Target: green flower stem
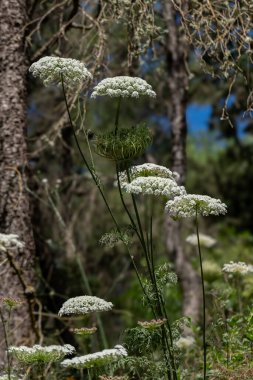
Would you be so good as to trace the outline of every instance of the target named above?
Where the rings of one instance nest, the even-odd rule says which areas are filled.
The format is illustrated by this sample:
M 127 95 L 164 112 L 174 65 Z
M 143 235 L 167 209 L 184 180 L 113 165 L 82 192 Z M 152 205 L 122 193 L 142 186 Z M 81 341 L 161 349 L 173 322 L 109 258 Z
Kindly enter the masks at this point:
M 121 97 L 119 97 L 117 107 L 115 122 L 115 137 L 117 134 L 119 123 L 119 117 L 120 113 L 121 101 Z
M 92 296 L 93 295 L 92 293 L 88 279 L 88 278 L 81 262 L 79 254 L 77 254 L 76 257 L 76 259 L 83 282 L 88 293 L 88 295 Z M 102 321 L 100 316 L 97 312 L 96 316 L 97 322 L 99 329 L 99 331 L 104 348 L 108 348 L 109 347 L 107 339 L 105 333 Z
M 196 214 L 195 218 L 196 230 L 198 245 L 199 260 L 200 264 L 201 274 L 202 294 L 203 300 L 203 355 L 204 373 L 203 371 L 204 376 L 204 380 L 206 380 L 206 376 L 207 358 L 206 336 L 206 307 L 205 292 L 204 277 L 202 261 L 202 257 L 200 241 L 199 234 L 198 215 L 197 206 L 196 208 Z
M 8 327 L 11 315 L 11 308 L 8 308 L 7 323 L 6 322 L 4 319 L 4 316 L 2 311 L 0 307 L 0 317 L 3 329 L 4 334 L 4 338 L 7 354 L 7 370 L 8 380 L 11 380 L 11 359 L 9 351 L 9 331 Z

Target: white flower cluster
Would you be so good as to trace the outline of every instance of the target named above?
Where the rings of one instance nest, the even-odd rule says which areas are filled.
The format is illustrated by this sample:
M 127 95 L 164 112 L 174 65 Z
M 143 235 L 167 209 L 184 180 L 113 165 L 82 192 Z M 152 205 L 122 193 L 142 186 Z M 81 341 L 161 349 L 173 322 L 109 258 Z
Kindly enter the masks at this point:
M 87 355 L 79 357 L 75 357 L 71 359 L 67 359 L 62 362 L 62 366 L 66 367 L 70 367 L 79 369 L 84 368 L 91 368 L 97 366 L 103 366 L 112 362 L 121 357 L 124 357 L 128 355 L 127 352 L 124 347 L 120 345 L 116 345 L 113 349 L 106 349 L 102 351 Z
M 195 339 L 191 336 L 186 336 L 188 337 L 181 337 L 175 342 L 175 346 L 179 349 L 182 350 L 186 350 L 192 347 L 195 343 Z
M 125 183 L 122 187 L 123 190 L 129 193 L 140 194 L 140 193 L 149 195 L 162 196 L 166 196 L 167 198 L 171 198 L 182 195 L 186 194 L 185 188 L 182 186 L 178 186 L 176 182 L 172 180 L 167 178 L 153 177 L 139 177 L 135 179 L 129 184 Z
M 61 308 L 59 312 L 59 316 L 70 316 L 83 315 L 94 312 L 108 311 L 112 309 L 113 305 L 111 302 L 108 302 L 100 298 L 93 296 L 80 296 L 72 298 L 71 298 L 64 303 Z
M 165 209 L 169 214 L 171 216 L 177 218 L 194 217 L 196 214 L 196 210 L 198 215 L 208 216 L 209 215 L 216 215 L 225 214 L 227 211 L 226 205 L 219 200 L 205 195 L 188 194 L 176 197 L 174 199 L 167 202 Z
M 242 262 L 236 262 L 230 261 L 229 263 L 225 264 L 224 265 L 222 269 L 223 272 L 234 274 L 247 275 L 245 274 L 252 273 L 253 271 L 253 266 L 251 265 L 247 265 L 246 263 Z
M 5 251 L 11 248 L 15 248 L 22 249 L 24 248 L 25 244 L 19 240 L 19 236 L 15 234 L 6 234 L 0 233 L 0 251 Z
M 0 380 L 22 380 L 14 375 L 10 375 L 10 378 L 8 374 L 3 374 L 5 375 L 0 375 Z
M 131 183 L 128 182 L 128 177 L 126 172 L 121 172 L 119 176 L 122 190 L 129 193 L 140 194 L 140 193 L 158 196 L 165 196 L 168 198 L 173 198 L 177 196 L 186 194 L 185 188 L 182 186 L 178 186 L 176 181 L 180 176 L 176 173 L 171 171 L 165 167 L 153 164 L 142 164 L 144 165 L 133 166 L 130 170 L 130 175 Z
M 213 247 L 216 243 L 216 240 L 211 237 L 208 235 L 201 233 L 199 233 L 199 235 L 200 245 L 204 247 L 209 248 Z M 186 242 L 194 246 L 198 246 L 198 239 L 196 234 L 191 234 L 193 235 L 190 235 L 186 238 Z
M 48 346 L 34 345 L 33 347 L 21 346 L 14 346 L 10 347 L 8 351 L 16 357 L 19 361 L 24 363 L 29 364 L 40 362 L 46 363 L 53 362 L 63 359 L 64 356 L 73 354 L 75 352 L 75 348 L 69 344 L 63 345 L 65 346 L 55 345 Z
M 61 84 L 61 75 L 63 76 L 64 84 L 67 87 L 71 88 L 75 87 L 79 85 L 83 82 L 87 82 L 93 78 L 91 73 L 87 70 L 85 66 L 81 61 L 69 58 L 62 58 L 58 57 L 46 56 L 34 63 L 30 66 L 29 70 L 35 77 L 39 77 L 43 82 L 45 86 L 53 84 L 57 85 Z
M 123 97 L 139 98 L 140 96 L 144 96 L 155 97 L 156 93 L 152 90 L 152 86 L 148 84 L 145 80 L 137 77 L 121 76 L 115 76 L 117 77 L 108 78 L 104 79 L 95 86 L 94 90 L 91 95 L 92 98 L 96 98 L 98 96 Z
M 163 166 L 158 165 L 151 163 L 146 163 L 141 165 L 133 166 L 130 169 L 130 173 L 131 181 L 139 177 L 157 177 L 166 178 L 177 181 L 179 179 L 179 175 L 177 172 L 173 172 L 167 168 Z M 127 176 L 127 172 L 121 172 L 120 174 L 120 178 L 121 182 L 128 182 Z

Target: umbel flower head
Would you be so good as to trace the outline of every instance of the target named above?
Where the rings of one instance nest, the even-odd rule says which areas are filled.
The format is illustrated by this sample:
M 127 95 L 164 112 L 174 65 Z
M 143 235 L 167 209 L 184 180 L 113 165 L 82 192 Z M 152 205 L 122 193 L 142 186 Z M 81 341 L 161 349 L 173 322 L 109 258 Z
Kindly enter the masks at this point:
M 158 329 L 163 325 L 166 323 L 166 319 L 152 319 L 154 320 L 146 321 L 139 321 L 137 322 L 138 324 L 139 325 L 145 329 L 150 330 L 154 330 Z
M 14 346 L 10 347 L 8 351 L 16 357 L 16 359 L 23 363 L 29 364 L 38 363 L 47 363 L 54 362 L 60 360 L 64 358 L 64 356 L 73 354 L 75 352 L 75 348 L 69 344 L 63 345 L 65 346 L 55 345 L 47 346 L 35 345 L 32 347 L 22 346 L 16 347 Z
M 115 76 L 117 77 L 107 78 L 98 83 L 91 95 L 92 98 L 95 98 L 99 96 L 104 96 L 130 98 L 138 98 L 142 96 L 156 97 L 156 93 L 152 90 L 152 86 L 148 84 L 145 80 L 137 77 L 123 76 Z
M 19 236 L 16 234 L 6 234 L 0 233 L 0 251 L 8 251 L 6 250 L 14 248 L 19 249 L 23 249 L 25 245 L 22 241 L 19 240 Z
M 130 175 L 131 181 L 139 177 L 156 177 L 167 178 L 173 180 L 178 181 L 179 177 L 180 177 L 178 173 L 177 172 L 173 172 L 167 168 L 163 166 L 158 165 L 151 163 L 143 163 L 145 164 L 134 166 L 133 165 L 130 169 Z M 120 178 L 122 182 L 128 182 L 127 173 L 125 172 L 121 172 L 120 174 Z
M 245 274 L 252 273 L 253 271 L 253 267 L 252 265 L 248 265 L 244 262 L 235 262 L 231 261 L 228 263 L 223 265 L 222 271 L 227 273 L 234 274 L 247 275 Z
M 228 211 L 226 205 L 219 200 L 205 195 L 188 194 L 186 195 L 178 196 L 171 200 L 166 203 L 165 210 L 174 218 L 181 218 L 192 217 L 196 216 L 196 213 L 203 216 L 224 214 Z
M 96 327 L 86 328 L 87 327 L 83 327 L 81 328 L 74 328 L 70 330 L 73 333 L 77 335 L 82 335 L 84 337 L 90 336 L 96 333 L 97 329 Z
M 80 61 L 75 59 L 46 56 L 34 63 L 30 66 L 29 70 L 35 77 L 39 77 L 43 82 L 44 86 L 53 85 L 61 85 L 61 75 L 63 78 L 65 87 L 73 88 L 79 85 L 83 82 L 87 82 L 92 79 L 92 75 L 86 68 L 84 64 Z
M 138 194 L 142 193 L 142 194 L 158 196 L 165 196 L 168 198 L 175 198 L 173 197 L 186 194 L 186 189 L 182 186 L 178 186 L 175 181 L 168 178 L 155 177 L 152 176 L 148 177 L 138 177 L 129 183 L 124 182 L 121 189 L 129 193 Z
M 126 161 L 133 158 L 138 157 L 144 153 L 146 149 L 152 142 L 152 134 L 150 130 L 146 126 L 142 124 L 128 128 L 122 128 L 118 130 L 117 135 L 112 131 L 102 134 L 97 134 L 93 140 L 94 145 L 96 153 L 106 158 L 116 161 Z
M 71 298 L 64 303 L 61 308 L 59 312 L 59 316 L 73 316 L 84 315 L 89 313 L 96 312 L 108 311 L 112 309 L 113 305 L 111 302 L 108 302 L 100 298 L 93 296 L 79 296 L 77 297 Z
M 123 357 L 127 356 L 127 352 L 124 347 L 120 345 L 116 345 L 113 349 L 106 349 L 100 352 L 98 352 L 79 357 L 75 357 L 71 359 L 67 359 L 62 362 L 62 366 L 66 367 L 70 367 L 79 369 L 84 368 L 90 368 L 100 366 L 104 366 L 109 364 L 113 362 L 122 357 Z
M 216 243 L 216 240 L 211 237 L 208 235 L 200 233 L 199 235 L 200 245 L 204 247 L 209 248 L 213 247 Z M 198 246 L 198 239 L 196 234 L 191 234 L 193 235 L 189 235 L 186 239 L 186 242 L 194 246 Z

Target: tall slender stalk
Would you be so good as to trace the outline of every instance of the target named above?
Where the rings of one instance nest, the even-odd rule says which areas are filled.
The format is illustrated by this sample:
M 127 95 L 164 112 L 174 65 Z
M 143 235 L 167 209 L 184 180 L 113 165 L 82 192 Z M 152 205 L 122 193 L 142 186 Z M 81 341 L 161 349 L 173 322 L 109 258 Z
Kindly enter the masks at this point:
M 0 307 L 0 317 L 3 329 L 4 335 L 4 339 L 6 348 L 7 356 L 7 370 L 8 380 L 11 380 L 11 359 L 9 351 L 9 338 L 8 336 L 9 332 L 8 325 L 10 320 L 11 314 L 11 308 L 8 308 L 7 322 L 4 320 L 4 316 L 2 311 Z M 7 324 L 7 327 L 6 325 Z
M 196 230 L 198 246 L 198 250 L 199 258 L 201 273 L 202 295 L 203 299 L 203 362 L 204 366 L 203 370 L 204 380 L 206 380 L 207 355 L 206 338 L 206 307 L 205 292 L 204 277 L 202 261 L 202 257 L 200 241 L 199 234 L 198 215 L 197 206 L 196 208 L 196 214 L 195 218 Z

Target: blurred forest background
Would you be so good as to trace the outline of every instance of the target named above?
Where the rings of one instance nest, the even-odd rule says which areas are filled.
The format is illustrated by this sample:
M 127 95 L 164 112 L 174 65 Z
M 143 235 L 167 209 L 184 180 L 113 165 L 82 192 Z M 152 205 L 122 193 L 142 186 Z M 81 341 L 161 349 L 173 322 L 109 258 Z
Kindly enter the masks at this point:
M 116 306 L 110 318 L 102 319 L 110 346 L 116 342 L 123 328 L 135 326 L 138 320 L 151 318 L 142 306 L 140 289 L 124 247 L 119 245 L 111 249 L 102 247 L 98 240 L 114 226 L 79 154 L 68 121 L 61 89 L 56 87 L 44 87 L 27 73 L 31 63 L 46 55 L 75 58 L 85 63 L 95 78 L 90 90 L 81 92 L 79 99 L 73 95 L 71 109 L 80 141 L 85 151 L 94 134 L 108 130 L 113 125 L 116 103 L 113 99 L 101 98 L 95 101 L 89 98 L 92 87 L 103 78 L 119 75 L 142 76 L 158 94 L 155 100 L 145 99 L 133 103 L 130 99 L 123 102 L 120 119 L 124 127 L 145 121 L 153 134 L 153 143 L 144 156 L 135 163 L 153 162 L 178 171 L 189 193 L 206 194 L 220 199 L 228 205 L 228 216 L 216 219 L 207 218 L 201 222 L 201 232 L 213 237 L 218 242 L 211 248 L 205 250 L 204 255 L 207 267 L 215 268 L 206 279 L 212 290 L 208 296 L 209 313 L 212 313 L 212 299 L 221 287 L 222 265 L 231 260 L 252 263 L 253 229 L 252 219 L 253 211 L 252 192 L 253 174 L 252 99 L 253 8 L 249 1 L 216 2 L 207 0 L 204 10 L 200 1 L 145 0 L 71 0 L 9 1 L 3 0 L 1 15 L 4 26 L 1 33 L 3 43 L 1 104 L 3 109 L 1 135 L 1 232 L 18 234 L 26 244 L 25 256 L 17 254 L 16 259 L 25 279 L 23 285 L 13 274 L 13 269 L 3 262 L 1 268 L 1 295 L 25 296 L 39 320 L 39 335 L 44 334 L 46 343 L 61 341 L 83 344 L 69 333 L 69 326 L 57 318 L 59 307 L 69 297 L 84 294 L 91 294 L 112 301 Z M 179 287 L 168 288 L 167 297 L 171 318 L 176 319 L 184 314 L 190 315 L 196 323 L 200 313 L 200 282 L 195 248 L 184 241 L 194 230 L 194 226 L 186 221 L 179 225 L 166 220 L 163 201 L 157 200 L 155 204 L 154 230 L 157 263 L 170 262 L 179 277 Z M 113 163 L 94 154 L 96 165 L 114 211 L 121 225 L 128 224 L 114 185 L 115 175 Z M 22 315 L 22 306 L 16 317 L 16 327 L 22 325 L 22 334 L 14 334 L 13 340 L 24 341 L 24 335 L 33 339 L 30 322 Z M 253 278 L 247 278 L 242 296 L 249 306 L 252 302 Z M 136 259 L 141 263 L 138 244 L 134 240 L 132 250 Z M 145 218 L 146 206 L 144 202 L 141 215 Z

